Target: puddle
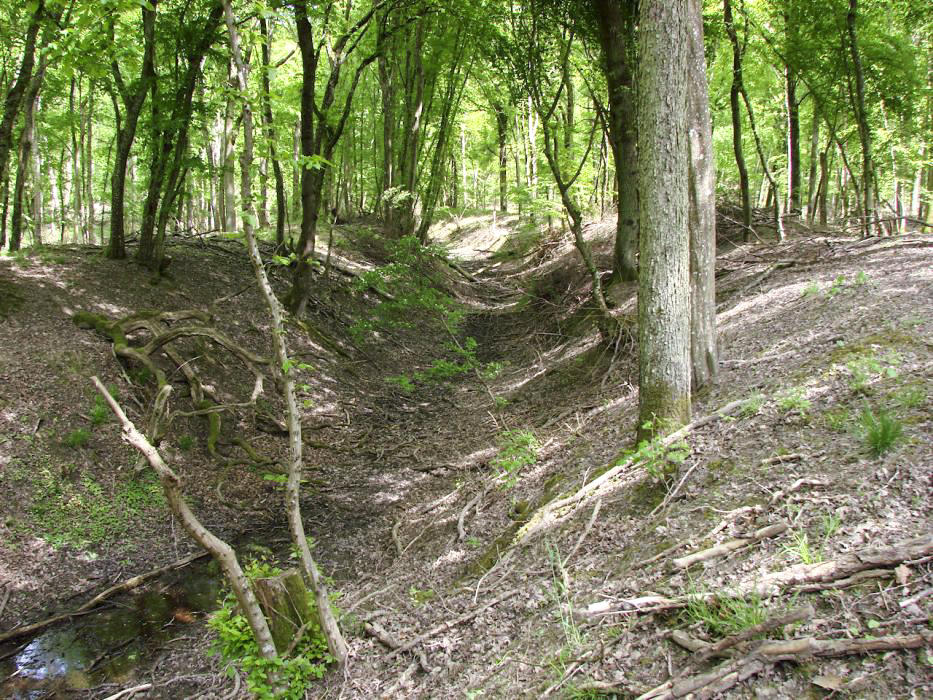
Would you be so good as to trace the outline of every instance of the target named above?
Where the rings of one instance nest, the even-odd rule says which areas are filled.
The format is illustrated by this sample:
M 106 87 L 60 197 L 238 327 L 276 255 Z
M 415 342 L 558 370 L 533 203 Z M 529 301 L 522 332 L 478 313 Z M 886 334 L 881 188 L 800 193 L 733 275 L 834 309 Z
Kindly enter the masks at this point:
M 12 657 L 0 662 L 0 697 L 16 700 L 36 700 L 58 696 L 69 691 L 79 691 L 109 682 L 122 683 L 133 681 L 143 665 L 154 660 L 157 649 L 174 638 L 188 634 L 185 627 L 216 608 L 222 585 L 222 577 L 215 562 L 204 560 L 190 565 L 133 593 L 121 597 L 111 606 L 50 629 L 32 640 Z

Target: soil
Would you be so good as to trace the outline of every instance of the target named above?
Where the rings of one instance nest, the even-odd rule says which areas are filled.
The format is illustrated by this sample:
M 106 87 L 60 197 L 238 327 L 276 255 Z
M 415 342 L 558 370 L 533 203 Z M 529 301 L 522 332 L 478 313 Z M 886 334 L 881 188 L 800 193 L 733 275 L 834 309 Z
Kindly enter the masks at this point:
M 917 235 L 865 240 L 793 226 L 787 243 L 741 242 L 737 231 L 721 226 L 717 269 L 720 369 L 715 385 L 697 393 L 693 414 L 700 418 L 739 398 L 741 410 L 689 433 L 689 451 L 634 464 L 578 509 L 536 536 L 521 541 L 522 524 L 554 498 L 574 493 L 634 448 L 637 366 L 631 337 L 606 345 L 587 306 L 587 279 L 568 238 L 556 233 L 529 242 L 511 218 L 453 221 L 437 234 L 460 261 L 460 271 L 434 259 L 428 269 L 436 287 L 456 298 L 466 313 L 457 340 L 473 337 L 484 370 L 406 386 L 391 378 L 426 370 L 437 358 L 455 359 L 450 335 L 434 312 L 407 313 L 404 325 L 355 334 L 360 318 L 379 324 L 380 296 L 337 268 L 320 274 L 304 325 L 290 324 L 287 342 L 301 369 L 306 477 L 301 506 L 319 565 L 333 580 L 352 656 L 347 670 L 326 675 L 307 695 L 322 698 L 634 697 L 690 667 L 690 653 L 670 640 L 674 629 L 711 642 L 723 635 L 696 610 L 617 611 L 619 601 L 639 596 L 729 591 L 794 565 L 827 562 L 861 550 L 930 535 L 933 480 L 933 240 Z M 197 237 L 172 239 L 169 275 L 157 280 L 132 262 L 106 260 L 95 247 L 55 247 L 0 262 L 0 627 L 3 632 L 76 607 L 113 583 L 179 559 L 196 549 L 172 519 L 150 474 L 139 470 L 114 421 L 97 410 L 92 374 L 112 388 L 135 423 L 145 427 L 155 384 L 141 367 L 117 361 L 109 338 L 72 320 L 82 310 L 116 319 L 144 311 L 207 310 L 212 326 L 252 353 L 270 355 L 269 326 L 245 253 L 236 242 Z M 189 340 L 177 347 L 229 410 L 222 413 L 215 453 L 208 451 L 209 423 L 201 416 L 177 418 L 161 446 L 200 519 L 219 536 L 287 563 L 289 545 L 277 465 L 287 456 L 286 437 L 276 428 L 282 409 L 270 380 L 254 406 L 252 368 L 219 347 Z M 742 599 L 765 618 L 807 602 L 816 612 L 801 624 L 769 632 L 769 637 L 837 639 L 925 634 L 921 648 L 774 664 L 723 693 L 736 698 L 824 697 L 833 691 L 860 698 L 933 696 L 932 618 L 933 566 L 927 557 L 846 589 Z M 107 675 L 26 687 L 16 675 L 0 680 L 3 693 L 97 698 L 146 682 L 152 686 L 134 697 L 248 697 L 245 688 L 209 650 L 212 634 L 204 622 L 206 609 L 170 613 L 169 630 L 135 664 Z M 386 260 L 373 224 L 344 225 L 341 270 L 361 270 Z M 784 532 L 683 571 L 671 560 L 776 523 L 787 524 Z M 864 422 L 888 415 L 904 432 L 892 449 L 874 457 L 866 441 Z M 534 436 L 535 456 L 502 478 L 506 436 Z M 621 284 L 610 291 L 615 314 L 631 328 L 635 287 Z M 601 222 L 587 229 L 603 270 L 611 253 L 611 223 Z M 375 622 L 401 645 L 442 625 L 412 651 L 394 655 L 370 632 Z M 175 410 L 193 410 L 181 373 L 172 367 Z M 287 290 L 288 269 L 269 265 L 278 292 Z M 164 581 L 114 601 L 128 607 Z M 595 603 L 612 609 L 605 615 L 578 614 Z M 793 493 L 771 497 L 804 478 Z M 23 652 L 8 644 L 0 657 Z

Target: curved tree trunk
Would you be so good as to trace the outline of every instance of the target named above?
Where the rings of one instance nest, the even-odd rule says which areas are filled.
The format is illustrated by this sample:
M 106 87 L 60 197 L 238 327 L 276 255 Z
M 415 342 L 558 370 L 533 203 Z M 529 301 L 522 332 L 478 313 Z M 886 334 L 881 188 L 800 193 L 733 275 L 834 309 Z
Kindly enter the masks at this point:
M 691 407 L 690 336 L 690 254 L 688 220 L 687 68 L 688 52 L 687 0 L 642 0 L 639 13 L 638 114 L 639 137 L 640 249 L 638 312 L 639 378 L 639 415 L 638 438 L 643 439 L 688 423 Z

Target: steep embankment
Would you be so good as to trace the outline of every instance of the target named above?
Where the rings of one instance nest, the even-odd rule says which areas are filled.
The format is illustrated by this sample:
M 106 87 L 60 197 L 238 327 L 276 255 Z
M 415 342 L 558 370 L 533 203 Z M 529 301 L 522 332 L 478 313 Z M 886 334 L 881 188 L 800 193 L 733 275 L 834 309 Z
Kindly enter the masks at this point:
M 698 396 L 694 415 L 711 418 L 665 449 L 629 453 L 635 418 L 634 357 L 629 340 L 605 348 L 588 320 L 584 277 L 570 248 L 556 238 L 542 249 L 516 243 L 490 259 L 501 238 L 479 221 L 449 230 L 456 251 L 480 255 L 458 271 L 435 262 L 428 269 L 466 308 L 457 334 L 449 335 L 450 311 L 402 309 L 410 327 L 382 327 L 398 297 L 352 294 L 345 280 L 322 283 L 309 320 L 315 334 L 293 327 L 288 339 L 305 369 L 309 483 L 302 505 L 320 562 L 341 592 L 353 660 L 346 676 L 328 678 L 310 692 L 323 697 L 541 697 L 603 692 L 634 696 L 679 675 L 690 684 L 700 671 L 716 668 L 726 695 L 801 698 L 813 685 L 845 688 L 867 698 L 929 695 L 930 539 L 868 556 L 865 551 L 929 535 L 933 367 L 933 250 L 923 238 L 859 241 L 834 237 L 797 237 L 784 246 L 724 244 L 718 266 L 721 367 L 718 383 Z M 181 557 L 192 548 L 173 528 L 148 477 L 133 473 L 134 455 L 119 443 L 116 425 L 98 415 L 87 376 L 101 374 L 139 417 L 145 413 L 147 376 L 120 371 L 107 337 L 76 326 L 66 313 L 81 309 L 116 318 L 146 309 L 212 311 L 212 324 L 245 350 L 265 354 L 264 318 L 245 258 L 233 244 L 178 244 L 171 280 L 152 287 L 136 268 L 71 249 L 3 266 L 4 319 L 0 324 L 0 374 L 3 380 L 0 473 L 5 493 L 0 572 L 3 629 L 36 619 L 55 608 L 70 609 L 112 581 Z M 283 551 L 286 534 L 272 460 L 283 456 L 286 443 L 274 424 L 278 404 L 267 392 L 258 409 L 237 407 L 223 415 L 213 456 L 204 417 L 180 418 L 166 446 L 204 520 L 221 533 Z M 236 687 L 205 653 L 209 638 L 202 624 L 190 622 L 157 646 L 160 662 L 102 678 L 93 664 L 67 681 L 60 692 L 81 696 L 80 684 L 151 682 L 153 696 L 227 695 Z M 254 385 L 251 369 L 225 351 L 193 344 L 180 347 L 225 405 L 245 402 Z M 904 435 L 878 457 L 866 440 L 866 424 L 886 416 Z M 730 636 L 767 619 L 764 638 L 813 641 L 757 650 Z M 727 638 L 733 660 L 703 659 L 683 649 Z M 857 646 L 870 636 L 910 650 L 866 654 Z M 615 291 L 617 314 L 633 315 L 632 289 Z M 360 318 L 380 326 L 360 343 Z M 749 681 L 731 686 L 732 670 Z M 468 357 L 471 370 L 450 369 Z

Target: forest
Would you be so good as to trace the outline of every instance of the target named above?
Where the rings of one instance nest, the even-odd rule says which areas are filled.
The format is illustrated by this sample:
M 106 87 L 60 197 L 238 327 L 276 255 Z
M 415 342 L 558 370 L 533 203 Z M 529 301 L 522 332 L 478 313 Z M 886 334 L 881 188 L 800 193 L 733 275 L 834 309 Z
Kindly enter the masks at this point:
M 933 6 L 920 0 L 455 0 L 105 0 L 0 2 L 0 486 L 0 692 L 11 698 L 433 698 L 926 697 L 933 692 L 933 536 L 930 529 L 933 416 Z

